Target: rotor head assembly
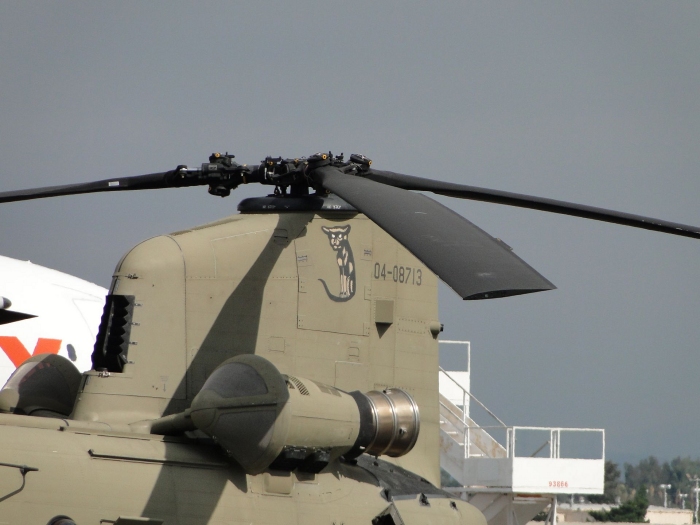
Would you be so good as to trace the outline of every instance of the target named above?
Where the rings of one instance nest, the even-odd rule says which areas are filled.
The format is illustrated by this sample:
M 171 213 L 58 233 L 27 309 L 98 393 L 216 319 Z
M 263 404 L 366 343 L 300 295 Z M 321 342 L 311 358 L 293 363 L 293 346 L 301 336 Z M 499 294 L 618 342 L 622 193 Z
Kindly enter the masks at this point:
M 267 157 L 260 163 L 251 165 L 237 163 L 233 154 L 214 153 L 198 169 L 180 165 L 171 171 L 109 179 L 93 182 L 0 193 L 0 203 L 86 193 L 206 186 L 212 195 L 224 197 L 240 185 L 254 183 L 274 186 L 274 196 L 293 199 L 311 198 L 310 189 L 315 192 L 314 199 L 334 194 L 376 223 L 422 261 L 441 279 L 464 299 L 489 299 L 555 289 L 554 285 L 519 258 L 507 245 L 427 196 L 412 191 L 428 192 L 456 198 L 502 204 L 596 220 L 700 239 L 700 228 L 653 218 L 562 201 L 429 179 L 372 168 L 372 161 L 362 154 L 351 154 L 348 159 L 328 152 L 293 158 Z M 274 212 L 293 210 L 294 206 L 281 206 L 268 210 Z

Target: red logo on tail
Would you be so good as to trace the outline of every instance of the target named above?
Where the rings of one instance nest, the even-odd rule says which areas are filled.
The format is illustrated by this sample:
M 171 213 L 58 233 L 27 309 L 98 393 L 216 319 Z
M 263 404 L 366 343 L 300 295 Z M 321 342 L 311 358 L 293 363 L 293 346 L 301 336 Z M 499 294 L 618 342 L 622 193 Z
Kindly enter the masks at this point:
M 0 336 L 0 347 L 6 354 L 13 363 L 15 367 L 19 367 L 22 363 L 32 356 L 40 354 L 58 354 L 62 340 L 39 338 L 31 356 L 27 350 L 17 337 L 9 336 Z

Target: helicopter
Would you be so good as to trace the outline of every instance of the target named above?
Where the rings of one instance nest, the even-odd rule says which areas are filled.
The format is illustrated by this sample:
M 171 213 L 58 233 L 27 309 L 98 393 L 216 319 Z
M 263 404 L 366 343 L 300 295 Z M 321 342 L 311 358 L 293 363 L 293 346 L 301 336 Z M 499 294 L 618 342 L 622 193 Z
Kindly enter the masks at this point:
M 81 374 L 63 355 L 39 354 L 21 364 L 0 392 L 0 522 L 60 525 L 99 523 L 203 524 L 260 523 L 411 525 L 425 523 L 486 524 L 480 511 L 439 487 L 438 338 L 442 328 L 437 311 L 437 285 L 440 278 L 465 300 L 495 299 L 556 288 L 500 240 L 418 191 L 576 216 L 699 239 L 700 228 L 578 204 L 451 183 L 374 169 L 365 155 L 334 155 L 330 152 L 295 158 L 269 157 L 255 165 L 239 164 L 234 155 L 215 153 L 198 168 L 181 165 L 170 171 L 86 183 L 0 193 L 0 203 L 87 193 L 206 186 L 211 195 L 225 197 L 243 183 L 275 187 L 271 195 L 242 200 L 235 216 L 146 240 L 132 248 L 116 265 L 92 354 L 92 369 Z

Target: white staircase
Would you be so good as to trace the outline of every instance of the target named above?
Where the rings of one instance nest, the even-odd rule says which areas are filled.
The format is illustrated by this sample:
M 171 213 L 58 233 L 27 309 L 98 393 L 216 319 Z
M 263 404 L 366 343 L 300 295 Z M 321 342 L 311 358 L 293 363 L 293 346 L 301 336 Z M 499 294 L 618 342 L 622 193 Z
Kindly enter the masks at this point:
M 556 494 L 602 494 L 604 479 L 604 430 L 507 426 L 470 393 L 470 344 L 465 341 L 440 341 L 445 344 L 462 344 L 467 354 L 467 371 L 457 372 L 440 371 L 441 461 L 441 467 L 459 483 L 460 487 L 445 487 L 445 489 L 459 494 L 482 511 L 490 525 L 523 525 L 550 504 L 549 523 L 556 521 Z M 492 422 L 485 426 L 477 425 L 470 415 L 470 407 L 479 408 Z

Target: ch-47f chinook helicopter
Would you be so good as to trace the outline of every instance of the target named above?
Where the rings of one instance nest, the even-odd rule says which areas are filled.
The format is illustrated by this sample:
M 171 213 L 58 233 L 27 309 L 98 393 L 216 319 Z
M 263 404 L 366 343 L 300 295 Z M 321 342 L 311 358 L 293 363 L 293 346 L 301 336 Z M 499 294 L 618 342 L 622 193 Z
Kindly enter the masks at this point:
M 256 166 L 239 165 L 232 155 L 214 154 L 196 170 L 181 166 L 168 172 L 0 194 L 0 203 L 83 193 L 206 185 L 212 195 L 225 196 L 242 183 L 274 185 L 274 195 L 241 201 L 238 214 L 209 224 L 150 239 L 130 250 L 116 266 L 92 357 L 93 369 L 81 375 L 67 359 L 53 355 L 36 355 L 17 369 L 0 394 L 0 524 L 247 524 L 352 525 L 485 524 L 477 509 L 439 489 L 438 338 L 437 279 L 441 279 L 466 300 L 487 299 L 554 289 L 553 285 L 520 259 L 505 244 L 416 190 L 577 216 L 700 239 L 700 228 L 570 203 L 460 185 L 376 170 L 363 155 L 335 156 L 329 153 L 294 159 L 268 158 Z

